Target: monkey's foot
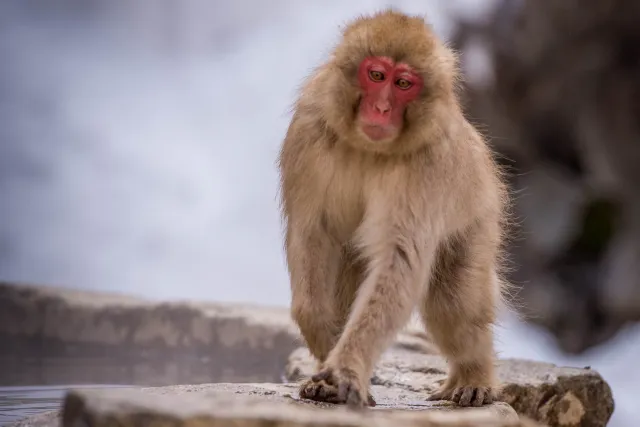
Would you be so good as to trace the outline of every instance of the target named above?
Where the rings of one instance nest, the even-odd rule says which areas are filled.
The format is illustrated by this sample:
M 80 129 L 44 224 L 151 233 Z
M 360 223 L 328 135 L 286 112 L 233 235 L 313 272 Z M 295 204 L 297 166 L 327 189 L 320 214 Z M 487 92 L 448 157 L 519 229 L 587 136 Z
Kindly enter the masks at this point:
M 472 406 L 479 407 L 483 405 L 493 403 L 496 397 L 495 392 L 491 387 L 475 386 L 462 386 L 454 388 L 446 387 L 428 397 L 428 401 L 449 400 L 461 406 L 466 407 Z
M 299 390 L 300 398 L 336 404 L 346 404 L 350 407 L 355 408 L 362 408 L 366 406 L 374 407 L 377 404 L 369 392 L 365 398 L 363 391 L 358 385 L 357 377 L 353 371 L 346 369 L 335 370 L 331 368 L 325 368 L 310 379 L 302 384 Z

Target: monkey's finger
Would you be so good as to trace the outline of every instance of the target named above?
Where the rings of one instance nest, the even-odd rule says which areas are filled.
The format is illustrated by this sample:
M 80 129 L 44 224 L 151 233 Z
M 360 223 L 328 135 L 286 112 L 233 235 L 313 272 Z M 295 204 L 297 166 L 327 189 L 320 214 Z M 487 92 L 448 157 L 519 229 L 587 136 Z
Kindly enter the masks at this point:
M 326 401 L 330 398 L 333 393 L 332 393 L 325 387 L 320 386 L 317 388 L 316 397 L 317 399 L 322 401 Z
M 473 387 L 466 387 L 461 390 L 463 390 L 458 402 L 459 406 L 470 406 L 474 398 L 475 390 L 477 390 Z
M 304 398 L 306 393 L 306 389 L 308 386 L 306 383 L 305 384 L 301 384 L 298 390 L 299 394 L 301 398 Z
M 475 392 L 475 388 L 471 387 L 466 387 L 462 389 L 462 395 L 460 396 L 460 400 L 458 401 L 458 405 L 463 406 L 470 406 L 473 400 Z
M 464 388 L 456 388 L 452 394 L 452 395 L 450 400 L 456 403 L 457 404 L 459 404 L 461 398 L 464 391 Z
M 482 388 L 477 388 L 475 394 L 475 396 L 471 403 L 472 406 L 479 407 L 483 405 L 485 399 L 488 394 L 486 389 Z
M 494 398 L 493 393 L 491 389 L 488 389 L 485 395 L 483 403 L 486 404 L 491 404 L 494 402 Z
M 305 386 L 301 393 L 300 392 L 301 397 L 308 399 L 315 399 L 317 392 L 317 386 L 312 384 Z
M 318 400 L 318 394 L 323 385 L 323 382 L 317 383 L 312 382 L 308 382 L 302 386 L 300 390 L 300 397 L 307 399 L 314 400 Z

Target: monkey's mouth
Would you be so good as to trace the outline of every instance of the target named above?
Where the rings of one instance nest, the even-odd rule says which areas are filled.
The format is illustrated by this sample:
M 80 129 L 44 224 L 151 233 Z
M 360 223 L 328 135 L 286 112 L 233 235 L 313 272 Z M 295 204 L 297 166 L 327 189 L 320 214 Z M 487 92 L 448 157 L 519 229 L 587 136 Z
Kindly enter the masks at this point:
M 391 126 L 386 126 L 373 124 L 361 123 L 360 128 L 363 133 L 370 139 L 373 141 L 381 141 L 386 140 L 395 136 L 396 132 L 395 127 Z

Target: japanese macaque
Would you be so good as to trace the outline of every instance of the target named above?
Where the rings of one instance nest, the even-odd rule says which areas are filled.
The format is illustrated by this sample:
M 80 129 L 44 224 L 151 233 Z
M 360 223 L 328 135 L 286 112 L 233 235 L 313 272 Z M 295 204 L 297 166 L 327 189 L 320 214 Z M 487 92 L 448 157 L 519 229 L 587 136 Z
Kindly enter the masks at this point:
M 318 372 L 299 387 L 302 398 L 361 407 L 376 405 L 368 389 L 375 364 L 417 307 L 427 328 L 449 365 L 448 380 L 428 399 L 453 401 L 462 406 L 480 406 L 494 401 L 497 384 L 494 366 L 493 326 L 502 297 L 501 258 L 508 192 L 485 139 L 465 118 L 457 97 L 458 68 L 456 55 L 438 38 L 423 19 L 388 9 L 371 16 L 358 18 L 345 27 L 342 39 L 326 63 L 318 68 L 302 87 L 279 157 L 282 212 L 286 228 L 285 245 L 292 292 L 291 312 L 313 356 L 318 360 Z

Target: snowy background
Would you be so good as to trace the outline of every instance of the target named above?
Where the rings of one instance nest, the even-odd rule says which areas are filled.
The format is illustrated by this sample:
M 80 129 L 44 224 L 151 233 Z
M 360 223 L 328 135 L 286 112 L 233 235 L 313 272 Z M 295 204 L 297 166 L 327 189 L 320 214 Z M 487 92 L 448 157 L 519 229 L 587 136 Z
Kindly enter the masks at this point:
M 320 61 L 336 41 L 338 26 L 354 16 L 392 4 L 407 12 L 425 14 L 443 38 L 450 34 L 452 13 L 479 17 L 493 1 L 397 1 L 353 0 L 349 1 L 239 0 L 232 2 L 201 0 L 80 1 L 8 0 L 0 1 L 0 280 L 16 281 L 136 294 L 149 298 L 250 302 L 282 306 L 290 302 L 276 195 L 278 178 L 274 162 L 290 116 L 289 108 L 302 78 Z M 625 331 L 609 343 L 578 358 L 562 356 L 545 333 L 506 317 L 499 333 L 499 348 L 503 357 L 523 357 L 575 366 L 589 365 L 600 371 L 613 388 L 616 406 L 611 426 L 630 426 L 640 413 L 634 394 L 640 379 L 640 370 L 630 370 L 640 353 L 640 328 Z

